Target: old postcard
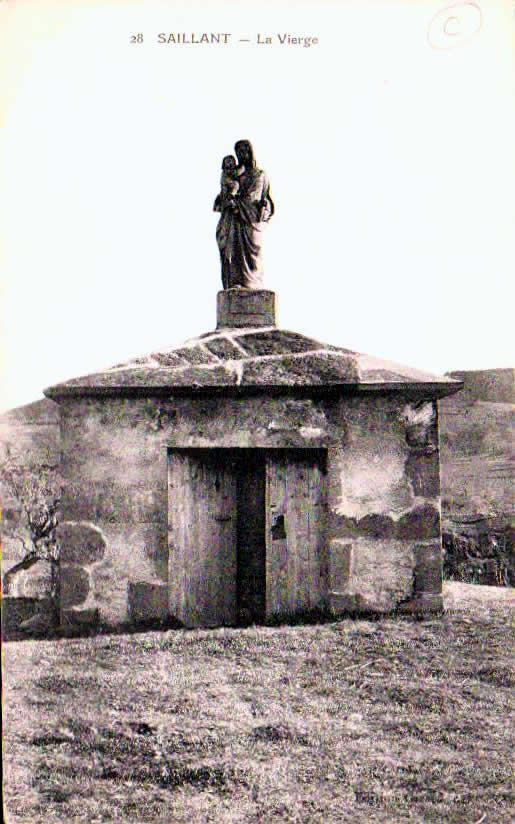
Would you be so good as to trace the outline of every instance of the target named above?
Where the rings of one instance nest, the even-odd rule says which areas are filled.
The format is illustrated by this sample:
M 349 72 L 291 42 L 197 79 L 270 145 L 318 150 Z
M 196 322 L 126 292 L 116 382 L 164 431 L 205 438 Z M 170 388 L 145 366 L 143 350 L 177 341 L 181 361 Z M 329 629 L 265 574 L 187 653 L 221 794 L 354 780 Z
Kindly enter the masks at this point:
M 4 810 L 8 822 L 295 822 L 508 821 L 510 749 L 502 709 L 512 679 L 508 627 L 513 605 L 513 478 L 510 461 L 513 388 L 510 293 L 515 180 L 514 7 L 505 1 L 363 0 L 276 2 L 2 0 L 0 4 L 2 248 L 2 350 L 1 437 Z

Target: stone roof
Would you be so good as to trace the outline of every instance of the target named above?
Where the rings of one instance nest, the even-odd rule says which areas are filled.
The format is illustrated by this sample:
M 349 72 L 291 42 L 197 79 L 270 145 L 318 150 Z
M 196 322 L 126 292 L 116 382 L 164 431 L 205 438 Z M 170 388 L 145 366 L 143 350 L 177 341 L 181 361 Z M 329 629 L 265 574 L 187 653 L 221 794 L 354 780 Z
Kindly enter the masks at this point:
M 448 377 L 434 375 L 349 350 L 322 343 L 298 333 L 279 329 L 274 326 L 241 328 L 223 328 L 190 340 L 183 344 L 122 363 L 100 372 L 70 380 L 46 389 L 44 395 L 53 399 L 79 395 L 102 395 L 161 394 L 166 392 L 217 391 L 286 390 L 293 387 L 297 390 L 368 391 L 415 391 L 429 397 L 439 397 L 457 392 L 462 384 Z

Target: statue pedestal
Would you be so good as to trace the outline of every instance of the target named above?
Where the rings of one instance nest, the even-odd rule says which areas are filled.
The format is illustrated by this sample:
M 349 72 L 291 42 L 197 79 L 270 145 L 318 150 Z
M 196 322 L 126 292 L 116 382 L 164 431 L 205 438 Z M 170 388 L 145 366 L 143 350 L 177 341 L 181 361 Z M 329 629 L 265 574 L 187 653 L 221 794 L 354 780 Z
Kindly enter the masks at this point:
M 217 329 L 224 328 L 239 328 L 252 327 L 275 326 L 275 292 L 268 290 L 255 290 L 240 288 L 232 288 L 218 292 L 217 297 Z

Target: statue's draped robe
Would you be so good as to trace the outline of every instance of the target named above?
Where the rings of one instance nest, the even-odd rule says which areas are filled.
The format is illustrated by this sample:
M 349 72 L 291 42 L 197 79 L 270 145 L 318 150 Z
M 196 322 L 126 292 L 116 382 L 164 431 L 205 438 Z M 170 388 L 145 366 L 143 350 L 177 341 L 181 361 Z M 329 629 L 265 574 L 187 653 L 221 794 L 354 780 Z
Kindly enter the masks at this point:
M 263 225 L 273 214 L 273 205 L 270 197 L 268 177 L 262 170 L 251 168 L 239 177 L 239 191 L 234 198 L 235 208 L 226 205 L 224 198 L 217 197 L 214 209 L 222 212 L 216 231 L 216 236 L 221 258 L 223 289 L 242 287 L 252 289 L 263 289 L 263 267 L 261 250 Z

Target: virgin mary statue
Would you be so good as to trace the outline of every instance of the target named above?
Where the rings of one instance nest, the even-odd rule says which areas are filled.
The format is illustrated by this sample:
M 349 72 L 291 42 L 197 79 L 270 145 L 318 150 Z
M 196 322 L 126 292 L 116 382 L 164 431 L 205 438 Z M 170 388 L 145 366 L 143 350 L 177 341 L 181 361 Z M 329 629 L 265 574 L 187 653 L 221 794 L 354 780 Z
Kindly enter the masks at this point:
M 222 190 L 215 200 L 214 210 L 221 213 L 216 232 L 216 237 L 221 259 L 223 289 L 236 288 L 263 289 L 262 232 L 265 224 L 274 215 L 274 205 L 270 195 L 270 185 L 265 172 L 257 168 L 252 145 L 248 140 L 239 140 L 235 145 L 235 152 L 239 165 L 232 171 L 229 165 L 225 166 L 222 175 Z

